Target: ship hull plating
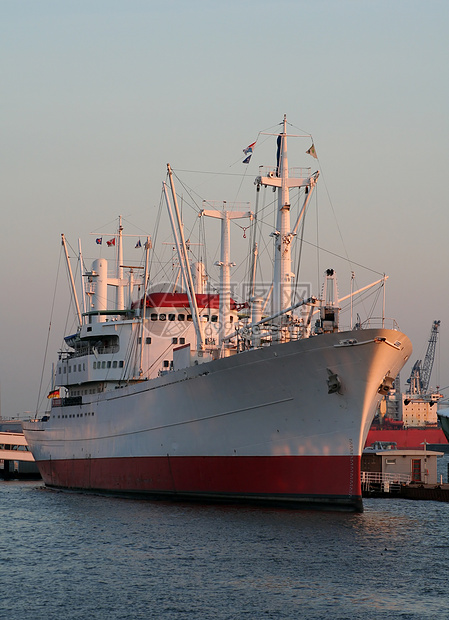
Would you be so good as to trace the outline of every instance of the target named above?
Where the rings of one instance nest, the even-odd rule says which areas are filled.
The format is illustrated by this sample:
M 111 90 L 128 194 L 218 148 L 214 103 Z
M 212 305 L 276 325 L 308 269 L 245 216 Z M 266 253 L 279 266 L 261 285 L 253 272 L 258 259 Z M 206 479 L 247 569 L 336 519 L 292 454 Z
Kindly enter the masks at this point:
M 49 420 L 25 424 L 24 432 L 46 484 L 53 487 L 109 492 L 147 494 L 173 498 L 221 501 L 239 501 L 296 506 L 312 505 L 353 510 L 361 510 L 360 460 L 366 437 L 380 397 L 379 389 L 386 375 L 394 378 L 410 355 L 411 345 L 405 334 L 385 328 L 342 333 L 334 333 L 249 351 L 234 356 L 168 373 L 161 377 L 100 394 L 83 396 L 82 404 L 52 408 Z
M 47 486 L 77 490 L 84 490 L 141 496 L 145 495 L 169 499 L 235 503 L 271 504 L 279 506 L 293 506 L 338 507 L 343 510 L 361 511 L 362 506 L 361 497 L 356 491 L 355 481 L 360 478 L 360 458 L 355 456 L 320 457 L 316 456 L 254 457 L 150 457 L 87 459 L 72 459 L 40 462 L 40 467 Z

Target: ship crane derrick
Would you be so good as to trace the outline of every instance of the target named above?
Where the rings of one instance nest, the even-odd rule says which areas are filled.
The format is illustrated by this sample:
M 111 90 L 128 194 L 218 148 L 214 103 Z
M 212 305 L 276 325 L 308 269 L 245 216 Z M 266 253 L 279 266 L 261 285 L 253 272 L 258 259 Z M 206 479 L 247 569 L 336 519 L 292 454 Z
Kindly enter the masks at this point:
M 417 360 L 412 369 L 410 377 L 408 380 L 409 385 L 408 394 L 422 395 L 427 394 L 430 386 L 430 379 L 433 367 L 438 337 L 439 328 L 441 321 L 435 320 L 432 325 L 426 353 L 424 360 Z

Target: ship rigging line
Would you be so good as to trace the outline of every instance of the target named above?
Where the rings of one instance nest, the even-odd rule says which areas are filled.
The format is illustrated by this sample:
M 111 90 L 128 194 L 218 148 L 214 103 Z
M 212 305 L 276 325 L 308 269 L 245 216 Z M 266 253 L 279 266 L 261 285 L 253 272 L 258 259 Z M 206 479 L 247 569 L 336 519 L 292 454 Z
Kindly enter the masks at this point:
M 37 401 L 36 406 L 36 416 L 37 418 L 40 403 L 42 386 L 43 382 L 43 378 L 47 356 L 49 342 L 51 330 L 53 314 L 55 305 L 56 293 L 58 282 L 61 262 L 63 250 L 61 245 L 56 277 L 51 308 L 49 325 L 48 329 L 43 361 Z
M 386 275 L 382 272 L 379 272 L 358 262 L 352 261 L 346 256 L 346 257 L 326 249 L 318 245 L 308 241 L 304 240 L 303 242 L 311 246 L 329 254 L 336 257 L 346 261 L 351 265 L 354 265 L 375 273 L 377 275 L 382 276 Z
M 325 176 L 323 172 L 323 168 L 319 159 L 317 155 L 317 160 L 323 181 L 324 185 L 328 198 L 329 202 L 335 221 L 340 238 L 346 255 L 346 259 L 352 270 L 352 262 L 349 257 L 344 241 L 335 211 L 333 204 L 326 182 Z M 371 270 L 375 273 L 380 273 L 373 270 Z M 311 135 L 312 142 L 313 144 L 313 139 Z M 383 274 L 378 274 L 381 275 Z
M 188 173 L 195 174 L 204 174 L 216 176 L 230 176 L 245 177 L 247 172 L 241 173 L 221 172 L 211 171 L 199 170 L 179 169 L 175 169 L 177 170 L 172 169 L 174 175 L 178 181 L 182 184 L 179 178 L 176 174 L 176 172 Z M 233 165 L 235 164 L 230 164 Z
M 319 224 L 319 212 L 318 197 L 316 192 L 315 197 L 315 203 L 316 207 L 315 211 L 316 217 L 316 232 L 317 246 L 316 250 L 317 270 L 317 291 L 321 290 L 320 289 L 320 275 L 321 271 L 320 264 L 320 253 L 319 246 L 320 242 L 319 231 L 320 231 Z
M 305 222 L 308 209 L 306 209 L 302 218 L 301 227 L 300 243 L 298 255 L 295 281 L 294 290 L 294 298 L 296 298 L 298 289 L 301 263 L 302 254 L 304 239 Z M 300 193 L 298 191 L 298 203 L 299 201 L 299 197 Z

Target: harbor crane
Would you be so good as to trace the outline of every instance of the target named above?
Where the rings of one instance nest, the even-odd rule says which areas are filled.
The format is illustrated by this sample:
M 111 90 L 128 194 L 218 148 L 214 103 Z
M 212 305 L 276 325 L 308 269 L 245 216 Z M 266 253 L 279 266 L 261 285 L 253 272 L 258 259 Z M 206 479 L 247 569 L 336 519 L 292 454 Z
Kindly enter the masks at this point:
M 434 361 L 439 328 L 441 321 L 439 320 L 435 320 L 432 325 L 426 353 L 424 360 L 417 360 L 412 369 L 410 377 L 407 382 L 410 384 L 408 392 L 411 394 L 420 395 L 428 394 L 427 393 L 429 389 L 431 375 L 433 367 Z

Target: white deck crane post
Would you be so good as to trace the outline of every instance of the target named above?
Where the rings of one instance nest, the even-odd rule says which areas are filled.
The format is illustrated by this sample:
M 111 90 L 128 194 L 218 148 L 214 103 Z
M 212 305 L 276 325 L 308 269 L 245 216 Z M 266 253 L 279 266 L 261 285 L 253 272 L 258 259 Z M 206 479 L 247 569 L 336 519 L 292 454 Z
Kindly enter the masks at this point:
M 198 351 L 205 351 L 204 338 L 196 297 L 186 244 L 183 226 L 179 210 L 173 179 L 173 174 L 170 164 L 166 164 L 169 177 L 174 205 L 174 215 L 173 213 L 167 189 L 167 185 L 163 182 L 163 188 L 171 224 L 179 261 L 182 272 L 191 311 L 196 334 L 197 346 Z
M 64 250 L 66 261 L 72 292 L 73 297 L 75 305 L 77 317 L 80 327 L 82 323 L 82 318 L 75 285 L 72 271 L 68 254 L 67 246 L 64 233 L 61 234 L 62 245 Z
M 230 297 L 231 293 L 230 280 L 230 267 L 236 264 L 230 262 L 230 220 L 235 219 L 248 218 L 252 219 L 253 215 L 251 211 L 244 212 L 240 211 L 236 211 L 202 210 L 199 215 L 215 218 L 221 220 L 221 260 L 215 264 L 221 268 L 219 303 L 219 344 L 222 345 L 226 336 L 226 325 L 229 321 L 230 311 Z

